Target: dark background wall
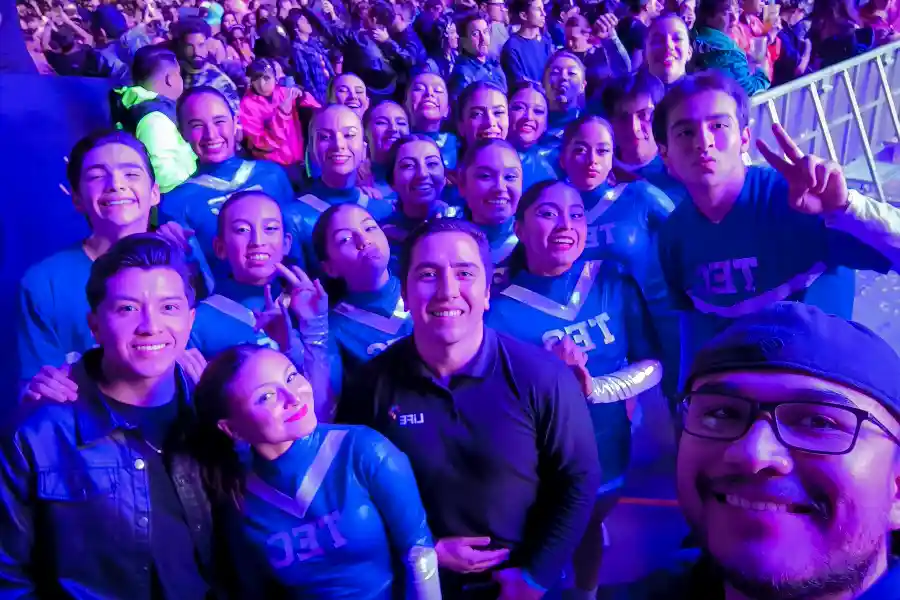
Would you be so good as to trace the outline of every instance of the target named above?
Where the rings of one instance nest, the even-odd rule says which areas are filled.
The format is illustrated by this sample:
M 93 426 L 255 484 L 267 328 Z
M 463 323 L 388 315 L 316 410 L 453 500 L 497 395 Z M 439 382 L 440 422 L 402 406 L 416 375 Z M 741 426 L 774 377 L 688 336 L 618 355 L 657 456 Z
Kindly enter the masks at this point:
M 65 183 L 65 156 L 77 140 L 90 131 L 109 124 L 107 99 L 108 85 L 105 80 L 38 76 L 24 45 L 13 0 L 0 0 L 0 169 L 0 313 L 3 317 L 0 321 L 0 423 L 17 401 L 17 374 L 18 362 L 15 339 L 19 280 L 29 265 L 84 238 L 88 229 L 83 219 L 74 209 L 70 198 L 59 186 Z

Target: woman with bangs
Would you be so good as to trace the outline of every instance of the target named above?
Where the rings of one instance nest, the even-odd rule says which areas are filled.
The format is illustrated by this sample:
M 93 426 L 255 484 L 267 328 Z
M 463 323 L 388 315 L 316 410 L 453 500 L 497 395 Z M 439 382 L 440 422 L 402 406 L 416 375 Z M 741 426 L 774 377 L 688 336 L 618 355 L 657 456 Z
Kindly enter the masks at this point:
M 589 236 L 586 204 L 577 190 L 564 182 L 546 181 L 530 187 L 516 207 L 515 231 L 520 243 L 509 266 L 509 282 L 491 295 L 491 308 L 485 323 L 497 330 L 544 347 L 571 366 L 581 383 L 589 405 L 603 477 L 587 530 L 574 556 L 576 598 L 596 598 L 604 544 L 603 521 L 618 502 L 630 458 L 631 426 L 629 416 L 637 401 L 638 395 L 657 386 L 663 373 L 658 360 L 655 335 L 638 285 L 615 260 L 589 259 L 583 254 Z
M 526 190 L 539 181 L 560 179 L 554 166 L 558 161 L 558 148 L 553 144 L 548 145 L 545 136 L 548 123 L 548 103 L 543 87 L 538 83 L 526 81 L 515 85 L 511 92 L 509 105 L 510 125 L 508 140 L 516 149 L 522 162 L 523 174 L 523 189 Z
M 543 84 L 546 91 L 549 111 L 546 137 L 551 142 L 559 142 L 562 138 L 562 133 L 566 126 L 577 119 L 584 111 L 586 85 L 585 68 L 581 60 L 572 53 L 566 50 L 562 50 L 555 53 L 548 62 L 543 75 Z
M 587 230 L 585 244 L 585 257 L 615 260 L 623 264 L 627 273 L 636 281 L 653 320 L 660 344 L 664 370 L 663 392 L 674 402 L 677 391 L 679 345 L 678 318 L 670 298 L 659 260 L 658 245 L 659 230 L 674 208 L 672 200 L 658 189 L 642 180 L 613 186 L 608 182 L 613 160 L 613 129 L 606 120 L 595 116 L 586 116 L 571 124 L 565 133 L 560 163 L 570 185 L 579 192 L 583 202 Z
M 462 216 L 461 198 L 455 188 L 447 185 L 444 167 L 438 146 L 432 138 L 423 134 L 413 134 L 404 137 L 394 143 L 389 156 L 387 178 L 397 197 L 395 212 L 383 222 L 383 229 L 391 244 L 392 266 L 396 265 L 400 249 L 411 231 L 427 219 L 440 218 L 457 218 Z
M 396 201 L 396 194 L 388 182 L 389 158 L 392 146 L 397 140 L 410 133 L 410 127 L 409 118 L 405 110 L 398 103 L 388 100 L 379 103 L 366 112 L 363 121 L 367 144 L 368 154 L 368 159 L 362 167 L 370 172 L 362 179 L 379 193 L 384 201 L 394 205 Z
M 514 229 L 514 219 L 517 205 L 522 195 L 522 163 L 514 147 L 503 139 L 479 139 L 467 150 L 459 170 L 459 190 L 466 203 L 465 216 L 485 233 L 489 244 L 494 271 L 492 285 L 497 286 L 505 280 L 507 264 L 518 241 Z

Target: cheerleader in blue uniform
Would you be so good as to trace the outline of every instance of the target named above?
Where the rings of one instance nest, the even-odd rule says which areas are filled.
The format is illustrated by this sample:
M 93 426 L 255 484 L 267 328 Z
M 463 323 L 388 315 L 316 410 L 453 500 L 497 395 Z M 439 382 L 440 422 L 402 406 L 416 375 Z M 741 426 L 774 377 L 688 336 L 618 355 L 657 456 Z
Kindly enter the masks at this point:
M 542 182 L 532 187 L 523 197 L 516 211 L 516 232 L 522 243 L 510 268 L 510 282 L 493 296 L 486 324 L 498 330 L 548 348 L 572 366 L 581 381 L 588 400 L 599 452 L 603 478 L 590 525 L 574 557 L 577 589 L 595 596 L 603 544 L 602 521 L 617 502 L 630 456 L 631 430 L 626 403 L 634 403 L 639 394 L 656 386 L 661 379 L 661 367 L 657 359 L 655 334 L 638 287 L 634 280 L 614 260 L 586 259 L 582 255 L 588 235 L 586 208 L 577 190 L 562 182 Z
M 461 147 L 463 154 L 479 140 L 494 139 L 506 140 L 508 134 L 509 124 L 509 113 L 507 97 L 503 90 L 493 83 L 485 81 L 477 81 L 466 87 L 457 99 L 459 103 L 457 117 L 456 126 L 462 142 Z
M 433 139 L 423 134 L 412 134 L 395 142 L 389 156 L 388 179 L 398 198 L 394 213 L 382 223 L 382 227 L 391 245 L 392 269 L 396 265 L 400 250 L 409 232 L 425 220 L 431 218 L 457 218 L 463 215 L 462 201 L 455 187 L 447 185 L 444 165 L 441 159 L 440 151 Z
M 197 387 L 195 397 L 198 424 L 190 442 L 221 523 L 229 573 L 234 578 L 231 588 L 237 598 L 393 600 L 397 598 L 436 600 L 441 597 L 433 542 L 408 458 L 381 435 L 365 427 L 320 424 L 313 409 L 312 387 L 285 356 L 268 348 L 244 344 L 223 352 L 207 366 Z M 243 456 L 236 451 L 236 444 L 249 445 L 250 451 Z
M 335 76 L 329 84 L 327 91 L 328 105 L 344 105 L 357 115 L 361 123 L 370 105 L 370 99 L 366 85 L 356 74 L 348 72 Z M 306 156 L 307 176 L 311 181 L 320 178 L 322 174 L 321 166 L 317 160 L 309 143 L 305 152 Z
M 445 130 L 450 112 L 450 101 L 446 84 L 439 74 L 424 71 L 414 76 L 408 87 L 405 100 L 405 106 L 411 122 L 410 132 L 424 134 L 434 139 L 441 153 L 445 169 L 449 171 L 456 170 L 460 139 L 453 133 Z
M 522 81 L 513 86 L 509 102 L 510 124 L 508 140 L 516 149 L 522 162 L 523 172 L 523 190 L 527 190 L 536 182 L 560 178 L 554 165 L 558 164 L 558 148 L 553 144 L 547 145 L 543 137 L 547 130 L 548 118 L 548 106 L 545 92 L 540 84 L 529 81 Z
M 459 171 L 459 190 L 466 203 L 466 217 L 481 229 L 487 237 L 490 246 L 492 262 L 494 266 L 493 285 L 499 285 L 504 281 L 507 265 L 518 240 L 514 231 L 515 211 L 522 193 L 522 165 L 517 152 L 507 141 L 498 139 L 483 139 L 475 142 L 466 153 Z
M 326 274 L 331 308 L 328 315 L 330 373 L 329 392 L 332 402 L 339 396 L 343 381 L 352 378 L 358 367 L 385 349 L 391 344 L 411 333 L 412 321 L 404 306 L 399 280 L 389 272 L 390 248 L 384 232 L 366 210 L 356 205 L 347 204 L 333 207 L 326 211 L 313 229 L 313 242 L 318 258 Z
M 365 114 L 363 121 L 368 150 L 368 160 L 367 164 L 371 181 L 367 182 L 379 193 L 384 201 L 394 205 L 396 201 L 396 194 L 388 182 L 388 161 L 391 148 L 394 142 L 410 133 L 409 119 L 403 107 L 393 101 L 385 100 L 376 105 Z
M 216 277 L 223 275 L 224 265 L 214 257 L 213 242 L 217 228 L 217 215 L 222 205 L 232 193 L 248 189 L 261 190 L 273 198 L 283 207 L 293 203 L 293 191 L 289 180 L 281 166 L 271 162 L 249 160 L 236 156 L 235 117 L 225 97 L 216 89 L 202 86 L 187 90 L 178 102 L 178 118 L 180 130 L 198 157 L 198 169 L 192 177 L 165 195 L 159 207 L 159 222 L 166 225 L 163 229 L 168 235 L 179 238 L 186 249 L 191 231 L 195 235 Z M 297 253 L 294 258 L 303 258 Z
M 545 135 L 545 143 L 558 145 L 561 141 L 564 129 L 582 114 L 585 103 L 586 82 L 584 65 L 578 57 L 566 50 L 560 50 L 553 54 L 545 68 L 543 76 L 543 84 L 546 91 L 549 110 L 547 131 Z
M 613 154 L 612 130 L 608 122 L 597 116 L 585 116 L 569 126 L 564 137 L 560 163 L 567 177 L 567 182 L 580 192 L 585 208 L 587 231 L 584 254 L 590 258 L 613 259 L 622 263 L 638 284 L 652 316 L 661 343 L 661 357 L 666 368 L 663 389 L 670 400 L 676 396 L 679 349 L 678 316 L 671 302 L 659 260 L 657 239 L 660 228 L 674 208 L 672 201 L 658 189 L 643 181 L 638 181 L 613 187 L 608 184 Z
M 311 233 L 316 221 L 323 212 L 333 205 L 351 203 L 365 207 L 379 221 L 386 219 L 393 211 L 392 205 L 380 199 L 370 198 L 358 185 L 357 170 L 365 158 L 364 132 L 361 121 L 353 111 L 343 105 L 330 105 L 315 115 L 310 126 L 310 144 L 316 163 L 321 167 L 321 177 L 313 181 L 300 195 L 298 208 L 299 216 L 298 222 L 292 228 L 298 231 L 299 239 L 294 241 L 303 246 L 303 253 L 309 270 L 316 272 L 317 264 L 311 244 Z

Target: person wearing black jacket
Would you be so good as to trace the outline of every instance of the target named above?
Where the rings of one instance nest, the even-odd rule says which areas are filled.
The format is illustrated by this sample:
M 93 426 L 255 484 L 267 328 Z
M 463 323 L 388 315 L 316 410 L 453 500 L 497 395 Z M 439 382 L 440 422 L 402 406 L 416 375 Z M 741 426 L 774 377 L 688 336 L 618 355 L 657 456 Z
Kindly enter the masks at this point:
M 548 352 L 485 328 L 483 315 L 488 306 L 492 266 L 486 236 L 469 222 L 447 219 L 427 221 L 409 235 L 401 257 L 399 274 L 403 298 L 414 324 L 413 335 L 396 342 L 366 365 L 348 383 L 338 407 L 338 421 L 371 426 L 396 444 L 410 459 L 435 538 L 444 597 L 460 600 L 489 597 L 535 600 L 557 584 L 586 527 L 600 479 L 600 467 L 585 397 L 570 368 Z

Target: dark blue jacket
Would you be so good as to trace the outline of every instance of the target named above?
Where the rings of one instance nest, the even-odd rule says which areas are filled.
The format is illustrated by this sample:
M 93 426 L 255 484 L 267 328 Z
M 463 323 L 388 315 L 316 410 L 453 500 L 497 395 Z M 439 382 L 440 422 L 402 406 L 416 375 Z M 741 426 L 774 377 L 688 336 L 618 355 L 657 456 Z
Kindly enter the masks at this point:
M 72 375 L 79 387 L 79 399 L 70 403 L 38 402 L 23 407 L 24 412 L 0 438 L 0 576 L 0 597 L 61 599 L 126 598 L 130 600 L 151 600 L 151 546 L 150 529 L 154 523 L 146 458 L 152 450 L 129 433 L 130 426 L 115 415 L 86 371 L 84 362 L 100 351 L 92 350 L 73 368 Z M 178 444 L 167 448 L 170 475 L 190 530 L 201 571 L 212 572 L 211 512 L 197 465 Z M 190 422 L 193 414 L 189 403 L 190 385 L 178 368 L 179 423 Z
M 482 80 L 491 82 L 499 86 L 504 93 L 508 92 L 507 80 L 499 61 L 488 59 L 483 63 L 468 53 L 462 52 L 458 57 L 455 66 L 448 82 L 448 90 L 451 98 L 454 102 L 463 90 L 470 84 Z

